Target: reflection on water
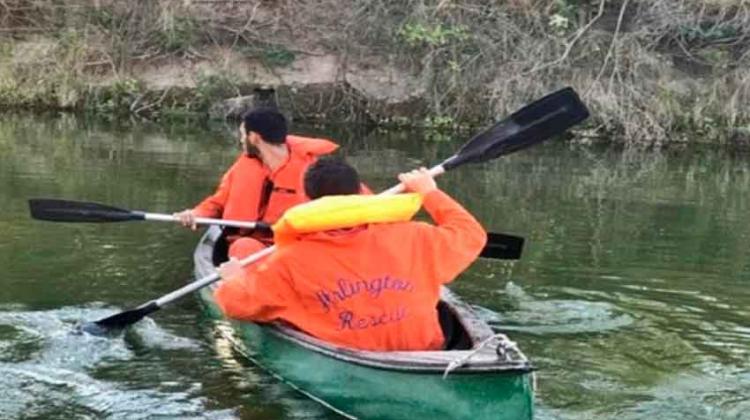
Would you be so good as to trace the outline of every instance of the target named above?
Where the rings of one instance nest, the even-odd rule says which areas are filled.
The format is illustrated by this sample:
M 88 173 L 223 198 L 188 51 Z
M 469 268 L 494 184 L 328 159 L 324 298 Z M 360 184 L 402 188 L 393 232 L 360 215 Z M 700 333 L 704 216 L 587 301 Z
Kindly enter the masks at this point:
M 708 150 L 657 153 L 588 148 L 549 143 L 476 167 L 463 168 L 444 176 L 438 183 L 470 208 L 488 229 L 524 236 L 527 240 L 521 261 L 478 261 L 453 287 L 499 331 L 507 331 L 539 368 L 538 417 L 543 419 L 744 418 L 750 393 L 750 223 L 750 164 L 746 157 Z M 191 206 L 211 191 L 236 154 L 235 134 L 224 127 L 126 125 L 118 127 L 61 116 L 39 118 L 7 116 L 0 120 L 0 348 L 0 418 L 254 418 L 329 418 L 333 416 L 241 358 L 215 333 L 216 323 L 202 318 L 195 299 L 185 298 L 120 337 L 104 339 L 71 333 L 77 322 L 94 320 L 157 297 L 182 286 L 191 274 L 191 250 L 199 236 L 166 223 L 53 224 L 29 220 L 26 200 L 31 197 L 53 197 L 95 201 L 126 208 L 167 213 Z M 418 133 L 367 131 L 352 127 L 297 128 L 298 132 L 334 137 L 374 190 L 391 186 L 398 171 L 436 163 L 452 153 L 459 144 L 423 141 Z

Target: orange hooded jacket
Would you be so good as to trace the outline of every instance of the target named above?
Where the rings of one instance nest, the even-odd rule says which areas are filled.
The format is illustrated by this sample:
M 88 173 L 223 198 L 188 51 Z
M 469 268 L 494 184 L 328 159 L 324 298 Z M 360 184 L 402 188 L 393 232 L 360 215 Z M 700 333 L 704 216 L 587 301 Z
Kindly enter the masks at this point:
M 282 248 L 253 270 L 245 270 L 245 277 L 222 281 L 215 293 L 216 301 L 229 318 L 260 322 L 283 320 L 316 337 L 332 343 L 357 349 L 387 351 L 441 349 L 444 341 L 436 310 L 441 285 L 451 281 L 477 258 L 486 242 L 486 233 L 473 216 L 445 193 L 437 190 L 425 195 L 423 205 L 437 225 L 420 222 L 404 222 L 361 226 L 353 229 L 315 233 Z
M 290 153 L 288 161 L 272 172 L 260 159 L 242 154 L 224 175 L 216 192 L 204 200 L 193 209 L 197 217 L 209 217 L 233 220 L 274 222 L 289 208 L 306 200 L 303 189 L 303 178 L 305 170 L 320 156 L 331 153 L 337 149 L 339 145 L 327 140 L 288 135 L 286 141 Z M 268 196 L 268 200 L 263 200 L 264 190 Z

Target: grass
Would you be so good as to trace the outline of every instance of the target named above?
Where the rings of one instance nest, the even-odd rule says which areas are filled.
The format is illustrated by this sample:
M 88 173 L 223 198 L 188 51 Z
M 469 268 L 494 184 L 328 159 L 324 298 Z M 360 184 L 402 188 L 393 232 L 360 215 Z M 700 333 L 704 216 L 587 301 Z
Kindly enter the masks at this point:
M 672 142 L 692 141 L 730 143 L 737 128 L 750 126 L 750 75 L 750 11 L 742 0 L 637 1 L 613 0 L 350 0 L 345 8 L 336 0 L 309 1 L 187 2 L 179 0 L 72 0 L 64 3 L 6 0 L 0 26 L 5 28 L 0 44 L 0 107 L 86 109 L 101 113 L 135 113 L 150 117 L 173 113 L 205 113 L 213 101 L 252 90 L 252 83 L 222 68 L 209 52 L 224 48 L 264 64 L 272 73 L 293 65 L 300 57 L 334 54 L 346 62 L 394 66 L 426 87 L 420 97 L 422 114 L 410 117 L 412 125 L 425 125 L 435 129 L 486 124 L 563 85 L 574 86 L 594 113 L 586 132 L 610 136 L 627 145 L 651 146 Z M 139 82 L 139 67 L 172 61 L 183 62 L 213 61 L 220 71 L 200 76 L 191 92 L 156 92 Z M 341 117 L 341 111 L 366 114 L 369 121 L 385 123 L 404 119 L 397 113 L 367 114 L 368 104 L 345 94 L 342 100 L 297 98 L 299 103 L 311 103 L 320 118 Z M 286 86 L 285 93 L 293 95 L 297 88 Z M 302 104 L 292 111 L 303 113 Z

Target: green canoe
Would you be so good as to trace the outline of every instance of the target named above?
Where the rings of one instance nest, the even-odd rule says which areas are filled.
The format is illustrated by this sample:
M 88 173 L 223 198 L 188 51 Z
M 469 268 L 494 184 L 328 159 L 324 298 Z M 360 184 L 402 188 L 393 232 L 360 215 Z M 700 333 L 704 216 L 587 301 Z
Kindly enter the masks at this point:
M 533 415 L 532 367 L 527 359 L 506 336 L 497 334 L 454 294 L 445 288 L 437 311 L 451 350 L 442 351 L 384 352 L 361 351 L 329 344 L 282 323 L 263 324 L 229 321 L 226 328 L 218 328 L 223 336 L 232 342 L 238 352 L 305 395 L 346 417 L 367 419 L 424 418 L 441 419 L 531 419 Z M 214 272 L 215 263 L 225 259 L 226 245 L 221 242 L 219 228 L 209 228 L 194 252 L 196 278 L 202 278 Z M 224 319 L 214 301 L 211 287 L 200 290 L 200 299 L 210 315 L 218 319 Z

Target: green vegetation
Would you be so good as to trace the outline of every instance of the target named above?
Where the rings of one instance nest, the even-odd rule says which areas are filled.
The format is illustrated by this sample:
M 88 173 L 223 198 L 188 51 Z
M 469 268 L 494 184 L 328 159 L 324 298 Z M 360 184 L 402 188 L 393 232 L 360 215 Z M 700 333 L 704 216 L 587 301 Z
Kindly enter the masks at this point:
M 335 118 L 415 125 L 444 130 L 469 125 L 484 125 L 557 88 L 571 84 L 581 93 L 594 114 L 586 131 L 593 136 L 612 136 L 627 144 L 652 145 L 673 141 L 748 142 L 740 128 L 750 125 L 750 78 L 750 17 L 742 0 L 694 0 L 679 2 L 664 0 L 523 0 L 501 1 L 471 0 L 353 0 L 344 6 L 337 0 L 284 4 L 273 2 L 186 2 L 179 0 L 71 0 L 63 3 L 4 0 L 0 26 L 0 108 L 84 109 L 103 114 L 130 113 L 150 118 L 187 113 L 204 115 L 217 100 L 250 92 L 275 80 L 283 102 L 300 118 Z M 296 61 L 329 55 L 338 57 L 343 68 L 326 70 L 340 73 L 355 68 L 394 68 L 399 76 L 411 80 L 402 96 L 417 96 L 417 102 L 390 108 L 346 85 L 320 86 L 317 66 L 295 66 Z M 280 72 L 310 72 L 310 86 L 296 82 L 285 86 Z M 367 74 L 373 84 L 389 79 Z M 189 74 L 189 81 L 169 81 Z M 180 69 L 161 75 L 160 68 Z
M 462 26 L 452 27 L 440 25 L 432 27 L 426 26 L 421 23 L 408 23 L 399 31 L 399 35 L 403 38 L 405 42 L 411 46 L 416 46 L 427 45 L 433 47 L 445 46 L 453 42 L 461 42 L 471 38 L 467 28 Z
M 105 89 L 101 89 L 95 93 L 96 99 L 88 103 L 91 111 L 104 114 L 115 114 L 128 112 L 136 102 L 144 93 L 143 85 L 136 80 L 127 78 L 115 81 Z
M 196 111 L 203 112 L 207 111 L 211 104 L 218 98 L 222 98 L 238 96 L 240 92 L 240 88 L 236 82 L 232 79 L 230 75 L 224 74 L 199 74 L 198 83 L 195 90 L 195 99 L 188 104 L 188 108 L 194 109 Z
M 262 50 L 262 58 L 264 62 L 267 65 L 271 67 L 282 67 L 290 65 L 295 59 L 295 54 L 291 51 L 282 45 L 272 45 Z

